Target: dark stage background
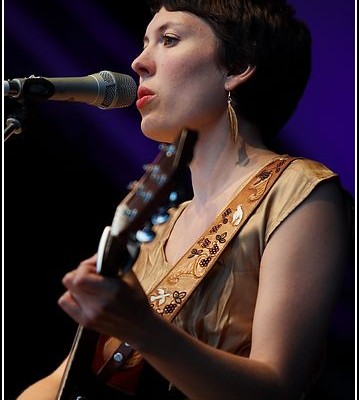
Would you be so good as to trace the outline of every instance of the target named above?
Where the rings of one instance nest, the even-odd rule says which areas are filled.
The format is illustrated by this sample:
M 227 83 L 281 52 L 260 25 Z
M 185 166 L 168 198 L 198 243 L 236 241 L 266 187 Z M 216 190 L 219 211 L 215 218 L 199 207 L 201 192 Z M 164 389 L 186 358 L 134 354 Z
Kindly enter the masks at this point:
M 68 354 L 77 326 L 57 307 L 57 300 L 63 291 L 61 279 L 65 272 L 75 267 L 79 261 L 95 253 L 103 228 L 111 223 L 115 207 L 127 191 L 126 185 L 143 174 L 142 165 L 153 160 L 158 151 L 158 146 L 141 134 L 139 114 L 135 107 L 104 111 L 85 104 L 49 101 L 35 106 L 30 120 L 21 134 L 12 136 L 3 146 L 4 166 L 4 349 L 4 399 L 11 400 L 28 385 L 51 371 Z M 142 47 L 142 37 L 148 18 L 144 1 L 117 2 L 104 0 L 47 1 L 5 0 L 4 5 L 4 79 L 30 76 L 65 77 L 86 76 L 106 69 L 135 76 L 129 66 Z M 282 131 L 279 140 L 281 147 L 293 155 L 302 155 L 319 160 L 340 174 L 344 187 L 355 196 L 355 66 L 354 62 L 355 0 L 325 0 L 309 1 L 293 0 L 299 16 L 307 21 L 313 33 L 313 73 L 307 89 L 294 117 Z M 329 400 L 348 400 L 354 398 L 355 346 L 355 277 L 354 258 L 347 263 L 347 271 L 341 295 L 333 316 L 328 342 L 328 356 L 323 375 L 313 397 Z M 4 98 L 3 125 L 10 113 L 19 107 L 16 101 Z

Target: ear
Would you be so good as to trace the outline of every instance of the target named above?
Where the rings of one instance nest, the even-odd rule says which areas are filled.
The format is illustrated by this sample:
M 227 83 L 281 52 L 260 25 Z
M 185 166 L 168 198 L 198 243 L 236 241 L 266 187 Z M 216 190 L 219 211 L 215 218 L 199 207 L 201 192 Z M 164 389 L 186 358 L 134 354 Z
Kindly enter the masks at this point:
M 239 74 L 228 75 L 226 78 L 225 83 L 225 89 L 226 91 L 230 91 L 234 90 L 237 86 L 248 80 L 254 73 L 256 68 L 255 66 L 248 65 L 245 71 L 244 71 Z

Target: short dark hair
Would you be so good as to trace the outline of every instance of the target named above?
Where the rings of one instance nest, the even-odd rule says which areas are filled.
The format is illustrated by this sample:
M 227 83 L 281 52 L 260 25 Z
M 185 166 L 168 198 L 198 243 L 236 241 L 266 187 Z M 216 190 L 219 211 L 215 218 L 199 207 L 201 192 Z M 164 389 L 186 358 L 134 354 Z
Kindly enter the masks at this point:
M 264 141 L 269 141 L 284 125 L 294 112 L 307 84 L 311 71 L 311 34 L 305 23 L 295 17 L 295 9 L 284 0 L 148 0 L 152 13 L 156 13 L 162 7 L 169 11 L 186 11 L 194 14 L 206 21 L 213 29 L 220 42 L 219 57 L 220 62 L 232 73 L 239 73 L 249 65 L 257 67 L 255 72 L 250 79 L 235 89 L 231 94 L 238 114 L 254 124 L 260 129 Z

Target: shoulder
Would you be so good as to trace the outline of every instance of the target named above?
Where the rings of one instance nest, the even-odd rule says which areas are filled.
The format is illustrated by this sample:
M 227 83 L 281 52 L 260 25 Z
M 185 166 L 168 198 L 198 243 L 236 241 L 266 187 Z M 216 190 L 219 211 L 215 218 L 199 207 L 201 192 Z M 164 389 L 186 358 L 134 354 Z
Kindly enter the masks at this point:
M 283 202 L 289 204 L 293 201 L 297 206 L 308 199 L 313 200 L 316 198 L 329 201 L 340 206 L 345 206 L 346 192 L 341 183 L 339 175 L 328 167 L 320 162 L 314 160 L 303 158 L 294 159 L 283 174 L 284 179 L 279 180 L 277 190 L 283 194 L 287 192 L 287 196 L 283 196 Z
M 321 197 L 323 201 L 332 202 L 337 208 L 343 200 L 343 189 L 341 188 L 339 175 L 323 164 L 317 161 L 305 158 L 296 158 L 291 162 L 268 194 L 261 207 L 266 213 L 266 241 L 273 232 L 294 210 L 312 200 Z
M 314 184 L 318 183 L 321 181 L 329 179 L 338 179 L 338 174 L 333 171 L 321 162 L 315 160 L 304 158 L 294 158 L 293 160 L 284 173 L 291 179 L 295 179 L 304 183 L 311 182 Z
M 323 186 L 335 186 L 340 188 L 340 178 L 338 174 L 325 165 L 318 161 L 305 158 L 297 158 L 293 157 L 293 160 L 283 172 L 282 176 L 278 180 L 270 193 L 273 196 L 280 194 L 282 202 L 287 204 L 291 202 L 300 202 L 310 195 L 314 188 L 325 182 L 331 182 L 331 184 Z

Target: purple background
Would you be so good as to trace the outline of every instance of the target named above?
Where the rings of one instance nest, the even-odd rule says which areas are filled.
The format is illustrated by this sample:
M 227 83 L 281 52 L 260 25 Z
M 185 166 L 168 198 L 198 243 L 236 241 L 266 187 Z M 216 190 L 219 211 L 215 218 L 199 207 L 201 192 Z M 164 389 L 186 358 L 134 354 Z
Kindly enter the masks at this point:
M 140 117 L 135 107 L 104 111 L 85 104 L 48 101 L 35 107 L 30 120 L 20 135 L 13 136 L 4 145 L 5 209 L 5 349 L 5 398 L 12 399 L 21 389 L 53 368 L 68 353 L 77 326 L 57 307 L 56 300 L 62 292 L 61 277 L 81 260 L 95 252 L 104 226 L 110 224 L 116 206 L 126 192 L 126 184 L 142 175 L 142 165 L 153 160 L 159 147 L 140 133 Z M 85 0 L 66 1 L 6 0 L 4 6 L 4 79 L 37 75 L 50 77 L 85 76 L 105 69 L 128 74 L 137 79 L 130 67 L 131 61 L 141 50 L 143 33 L 149 16 L 143 1 L 126 2 L 126 12 L 121 2 Z M 293 117 L 280 134 L 281 145 L 290 153 L 318 159 L 339 174 L 345 188 L 354 196 L 355 192 L 355 77 L 354 51 L 355 9 L 354 0 L 327 0 L 307 1 L 293 0 L 298 16 L 307 22 L 313 34 L 313 72 L 304 96 Z M 329 338 L 328 362 L 316 394 L 327 399 L 352 400 L 354 391 L 354 266 L 349 261 L 343 291 L 334 313 Z M 4 111 L 5 119 L 19 105 L 6 97 Z M 17 359 L 22 359 L 19 373 Z

